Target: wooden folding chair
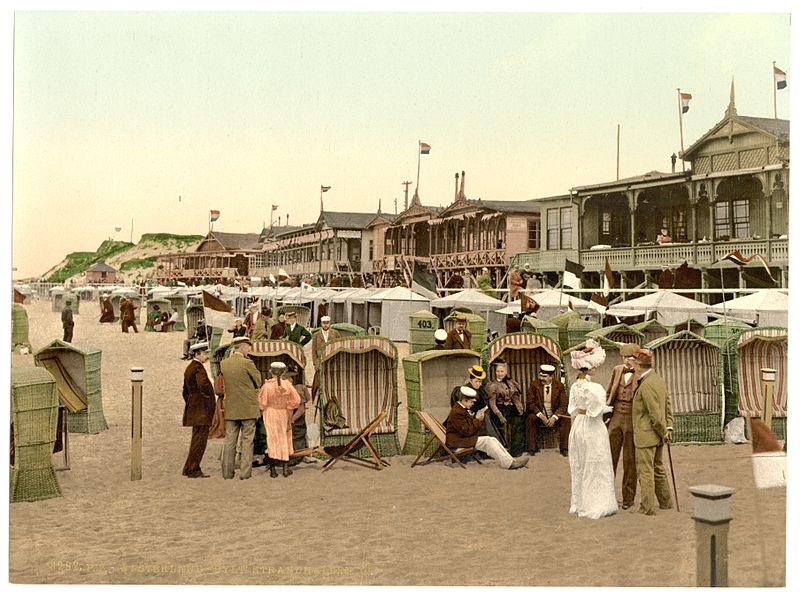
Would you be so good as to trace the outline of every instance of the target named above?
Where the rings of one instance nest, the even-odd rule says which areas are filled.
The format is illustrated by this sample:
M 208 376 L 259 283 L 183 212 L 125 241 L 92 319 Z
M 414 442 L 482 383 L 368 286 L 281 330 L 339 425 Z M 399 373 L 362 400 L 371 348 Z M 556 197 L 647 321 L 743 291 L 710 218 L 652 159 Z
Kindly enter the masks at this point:
M 370 441 L 370 437 L 375 431 L 386 415 L 386 411 L 382 411 L 358 433 L 355 438 L 343 446 L 329 446 L 325 448 L 325 453 L 332 458 L 322 466 L 323 472 L 330 469 L 334 463 L 340 460 L 344 460 L 370 468 L 380 470 L 385 466 L 389 466 L 389 463 L 382 459 Z M 361 445 L 367 448 L 374 458 L 374 462 L 368 459 L 362 458 L 349 453 L 357 449 Z
M 457 448 L 453 450 L 446 445 L 446 430 L 442 424 L 430 413 L 425 411 L 418 410 L 413 412 L 419 419 L 423 426 L 431 432 L 431 436 L 411 466 L 428 464 L 431 462 L 438 462 L 450 459 L 458 463 L 462 468 L 466 468 L 465 464 L 461 461 L 459 457 L 472 456 L 478 463 L 483 464 L 477 457 L 477 451 L 474 447 L 470 448 Z M 419 461 L 434 440 L 438 442 L 440 448 L 446 451 L 446 456 L 437 456 L 439 449 L 438 447 L 434 452 L 425 462 L 419 463 Z

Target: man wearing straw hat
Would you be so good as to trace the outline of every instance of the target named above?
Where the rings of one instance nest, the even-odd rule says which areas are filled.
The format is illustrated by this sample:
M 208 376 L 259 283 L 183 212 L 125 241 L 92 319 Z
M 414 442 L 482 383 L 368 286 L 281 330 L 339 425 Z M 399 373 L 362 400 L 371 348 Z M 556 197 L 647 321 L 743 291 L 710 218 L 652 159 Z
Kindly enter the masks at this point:
M 457 313 L 455 317 L 455 326 L 448 334 L 445 343 L 445 349 L 471 349 L 471 333 L 466 327 L 466 316 L 462 313 Z
M 261 375 L 252 360 L 247 358 L 252 346 L 249 338 L 242 336 L 232 340 L 233 349 L 231 355 L 220 363 L 220 369 L 225 381 L 225 394 L 223 409 L 226 422 L 226 432 L 223 453 L 222 470 L 223 478 L 232 479 L 234 475 L 236 448 L 241 434 L 240 479 L 249 479 L 252 473 L 253 445 L 257 418 L 262 415 L 258 400 L 258 392 L 262 382 Z
M 71 343 L 73 335 L 74 324 L 72 306 L 72 299 L 68 298 L 65 301 L 65 305 L 61 313 L 61 318 L 63 330 L 63 341 Z
M 200 467 L 205 450 L 216 405 L 215 394 L 204 365 L 209 359 L 209 346 L 207 342 L 201 342 L 191 345 L 190 350 L 193 356 L 184 373 L 183 396 L 185 404 L 182 423 L 184 427 L 192 427 L 192 431 L 189 452 L 181 474 L 190 478 L 206 478 L 210 476 L 203 472 Z
M 655 515 L 655 503 L 657 499 L 660 509 L 672 509 L 672 500 L 669 485 L 662 457 L 664 444 L 671 442 L 672 426 L 672 415 L 671 404 L 665 381 L 652 370 L 653 352 L 648 349 L 640 348 L 633 353 L 634 360 L 633 367 L 639 378 L 632 402 L 632 418 L 636 459 L 636 467 L 640 490 L 640 505 L 637 512 L 648 515 Z
M 287 324 L 284 332 L 285 338 L 302 346 L 305 346 L 312 338 L 311 332 L 298 323 L 296 314 L 293 310 L 286 313 Z

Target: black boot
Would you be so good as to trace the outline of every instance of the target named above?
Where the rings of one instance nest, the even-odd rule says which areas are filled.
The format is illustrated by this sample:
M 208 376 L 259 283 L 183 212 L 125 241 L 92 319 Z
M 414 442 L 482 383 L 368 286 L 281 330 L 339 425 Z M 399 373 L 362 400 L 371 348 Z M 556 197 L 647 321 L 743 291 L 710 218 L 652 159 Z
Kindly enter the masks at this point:
M 282 473 L 284 477 L 287 477 L 294 473 L 290 470 L 289 467 L 288 461 L 282 461 Z
M 274 460 L 270 459 L 269 461 L 270 475 L 271 478 L 275 478 L 279 476 L 278 475 L 275 464 Z

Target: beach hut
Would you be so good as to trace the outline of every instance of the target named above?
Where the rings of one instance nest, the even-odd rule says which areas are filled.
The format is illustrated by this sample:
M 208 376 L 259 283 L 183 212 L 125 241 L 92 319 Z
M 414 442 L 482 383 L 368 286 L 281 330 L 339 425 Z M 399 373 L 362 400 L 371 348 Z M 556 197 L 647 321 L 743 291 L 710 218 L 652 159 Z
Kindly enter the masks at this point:
M 456 319 L 459 315 L 463 315 L 466 319 L 466 328 L 471 334 L 470 348 L 477 352 L 481 352 L 487 341 L 486 321 L 478 314 L 453 310 L 444 320 L 443 325 L 446 332 L 449 332 L 455 328 Z
M 561 350 L 566 350 L 572 345 L 579 343 L 582 339 L 580 339 L 571 345 L 568 330 L 569 324 L 572 322 L 581 320 L 581 315 L 576 311 L 566 311 L 568 312 L 561 313 L 551 318 L 550 323 L 558 327 L 559 332 L 558 335 L 559 338 L 558 342 Z
M 670 335 L 670 330 L 664 325 L 655 319 L 651 319 L 646 321 L 632 324 L 630 327 L 644 334 L 643 344 L 647 344 L 657 339 Z
M 699 336 L 704 336 L 705 323 L 702 323 L 692 318 L 687 319 L 669 326 L 671 333 L 675 333 L 681 331 L 690 331 Z
M 343 322 L 334 323 L 330 326 L 334 329 L 336 329 L 340 337 L 357 336 L 362 336 L 366 335 L 366 330 L 363 328 L 354 324 Z M 315 328 L 315 332 L 318 328 Z
M 607 337 L 601 335 L 592 338 L 606 351 L 606 358 L 603 364 L 598 367 L 596 372 L 592 375 L 592 380 L 597 382 L 606 387 L 611 378 L 612 371 L 615 366 L 622 364 L 622 360 L 619 354 L 619 351 L 623 343 L 617 342 Z M 585 347 L 587 339 L 563 352 L 563 366 L 565 374 L 565 383 L 567 387 L 576 381 L 577 377 L 580 372 L 571 366 L 571 353 L 575 351 L 582 351 Z
M 723 384 L 725 395 L 725 412 L 723 427 L 738 416 L 738 397 L 734 390 L 736 383 L 736 360 L 737 356 L 736 345 L 736 340 L 741 332 L 752 329 L 747 323 L 729 318 L 722 318 L 710 322 L 704 327 L 703 336 L 708 340 L 718 345 L 720 349 L 723 372 Z
M 154 325 L 160 325 L 161 319 L 158 321 L 150 321 L 150 315 L 153 310 L 157 306 L 161 315 L 158 317 L 163 317 L 163 314 L 171 314 L 171 304 L 169 300 L 165 298 L 152 298 L 147 300 L 146 305 L 146 320 L 145 331 L 156 331 Z
M 358 289 L 349 289 L 340 291 L 329 300 L 329 315 L 331 318 L 332 322 L 343 322 L 354 323 L 349 320 L 349 313 L 347 299 L 349 296 L 358 292 Z
M 12 319 L 11 342 L 11 350 L 16 351 L 23 347 L 30 351 L 32 348 L 29 339 L 29 322 L 27 312 L 22 304 L 12 304 Z
M 76 345 L 59 340 L 55 340 L 34 354 L 35 364 L 47 370 L 55 380 L 60 400 L 66 406 L 68 428 L 70 432 L 95 434 L 108 428 L 103 411 L 101 383 L 101 361 L 102 353 L 100 349 Z
M 34 294 L 33 289 L 28 285 L 15 285 L 13 289 L 13 302 L 17 304 L 30 304 L 31 298 Z
M 490 374 L 490 380 L 494 375 L 493 363 L 500 360 L 506 361 L 509 365 L 511 377 L 521 384 L 524 399 L 532 382 L 538 378 L 538 367 L 543 364 L 549 364 L 557 367 L 554 375 L 557 380 L 562 374 L 561 351 L 557 342 L 549 337 L 537 334 L 520 332 L 507 334 L 497 338 L 485 346 L 482 352 L 482 360 Z
M 399 443 L 397 435 L 397 413 L 398 407 L 397 384 L 397 348 L 388 338 L 375 336 L 340 338 L 332 341 L 325 346 L 320 362 L 319 371 L 320 389 L 319 406 L 321 413 L 320 433 L 322 446 L 344 446 L 381 413 L 386 414 L 370 439 L 380 456 L 393 456 L 399 452 Z M 334 407 L 336 403 L 343 418 L 338 424 L 324 414 L 330 413 Z M 354 453 L 358 456 L 369 456 L 368 450 L 362 448 Z
M 772 430 L 779 439 L 786 439 L 786 421 L 788 402 L 788 329 L 781 327 L 746 329 L 730 342 L 735 344 L 735 358 L 733 362 L 736 369 L 731 378 L 736 382 L 732 391 L 737 399 L 736 407 L 740 416 L 753 417 L 762 417 L 764 396 L 761 378 L 761 370 L 767 368 L 776 370 L 775 383 L 773 390 L 773 407 Z
M 477 352 L 469 350 L 429 350 L 412 354 L 402 360 L 406 386 L 406 403 L 408 411 L 408 430 L 402 453 L 408 455 L 417 455 L 430 438 L 430 433 L 413 414 L 414 411 L 423 410 L 429 412 L 439 421 L 443 423 L 450 412 L 450 394 L 454 387 L 463 385 L 468 376 L 467 371 L 470 367 L 480 364 L 481 355 Z
M 674 423 L 673 442 L 722 442 L 724 407 L 723 370 L 719 346 L 689 331 L 681 331 L 649 343 L 646 347 L 653 351 L 653 369 L 665 380 L 670 396 Z
M 93 300 L 98 294 L 97 289 L 91 286 L 84 286 L 75 289 L 74 292 L 78 297 L 78 299 L 84 301 Z
M 179 293 L 175 293 L 162 297 L 169 301 L 170 305 L 170 311 L 178 311 L 178 319 L 173 328 L 174 331 L 186 331 L 185 316 L 187 304 L 187 298 L 185 294 Z
M 587 338 L 589 333 L 601 329 L 601 327 L 599 323 L 581 318 L 575 318 L 568 321 L 567 326 L 567 335 L 568 345 L 565 347 L 562 346 L 562 350 L 566 349 L 582 342 Z
M 9 497 L 11 502 L 44 500 L 62 495 L 52 463 L 52 454 L 56 439 L 59 403 L 55 380 L 46 370 L 36 367 L 12 367 L 11 372 L 11 420 L 13 428 L 12 449 L 13 461 L 10 466 L 10 484 Z
M 204 309 L 202 304 L 192 304 L 187 307 L 185 312 L 186 316 L 186 327 L 185 327 L 187 338 L 193 337 L 198 323 L 199 321 L 204 320 Z
M 559 327 L 550 321 L 545 320 L 532 316 L 523 316 L 521 328 L 521 332 L 533 333 L 549 337 L 559 343 Z
M 761 291 L 743 296 L 724 303 L 718 303 L 709 307 L 709 311 L 720 314 L 725 314 L 754 324 L 759 327 L 788 327 L 788 294 L 772 289 L 766 289 Z
M 368 327 L 379 329 L 381 335 L 395 342 L 409 342 L 411 338 L 408 325 L 409 317 L 415 313 L 430 308 L 430 300 L 406 288 L 400 287 L 392 287 L 375 293 L 366 300 L 367 310 L 367 319 Z
M 613 308 L 614 313 L 620 313 L 643 314 L 645 319 L 655 318 L 664 325 L 669 326 L 685 321 L 689 317 L 703 324 L 707 323 L 707 313 L 708 305 L 698 301 L 690 299 L 670 291 L 658 290 L 633 299 L 615 304 Z
M 62 288 L 55 288 L 51 289 L 50 293 L 51 301 L 51 308 L 53 312 L 59 312 L 63 309 L 64 305 L 64 296 L 66 291 Z
M 378 289 L 359 288 L 353 293 L 348 296 L 346 300 L 346 309 L 349 313 L 347 321 L 365 328 L 370 335 L 382 335 L 379 326 L 371 326 L 368 320 L 367 304 L 367 300 L 378 293 Z
M 645 334 L 634 327 L 623 324 L 615 324 L 617 325 L 608 326 L 592 330 L 586 333 L 586 338 L 591 338 L 598 339 L 602 337 L 617 343 L 623 344 L 628 343 L 637 344 L 642 347 L 645 343 Z
M 505 332 L 506 314 L 495 312 L 507 306 L 505 302 L 491 297 L 475 289 L 467 289 L 438 299 L 431 300 L 430 306 L 435 314 L 437 308 L 446 311 L 451 309 L 463 312 L 467 309 L 473 313 L 481 315 L 485 322 L 486 329 L 501 334 Z
M 120 316 L 120 303 L 123 297 L 129 298 L 134 304 L 134 310 L 135 320 L 137 324 L 141 324 L 141 319 L 140 312 L 142 303 L 142 299 L 136 290 L 131 288 L 120 288 L 111 292 L 109 299 L 113 306 L 116 319 L 119 320 Z
M 433 349 L 436 343 L 434 335 L 439 326 L 439 318 L 428 310 L 422 310 L 409 315 L 409 331 L 410 353 L 415 353 Z

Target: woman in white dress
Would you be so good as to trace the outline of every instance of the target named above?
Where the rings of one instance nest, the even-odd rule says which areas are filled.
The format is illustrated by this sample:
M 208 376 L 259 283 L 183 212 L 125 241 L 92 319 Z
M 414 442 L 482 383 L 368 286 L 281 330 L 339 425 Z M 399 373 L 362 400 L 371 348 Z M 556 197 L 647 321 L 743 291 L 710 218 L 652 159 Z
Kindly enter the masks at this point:
M 569 456 L 572 490 L 570 512 L 582 517 L 596 519 L 616 513 L 618 507 L 616 498 L 614 477 L 608 433 L 602 415 L 612 411 L 612 407 L 606 405 L 606 394 L 603 386 L 590 380 L 591 375 L 605 360 L 605 351 L 591 338 L 583 351 L 571 352 L 571 366 L 581 371 L 576 382 L 571 386 L 568 410 L 572 420 L 569 442 Z

